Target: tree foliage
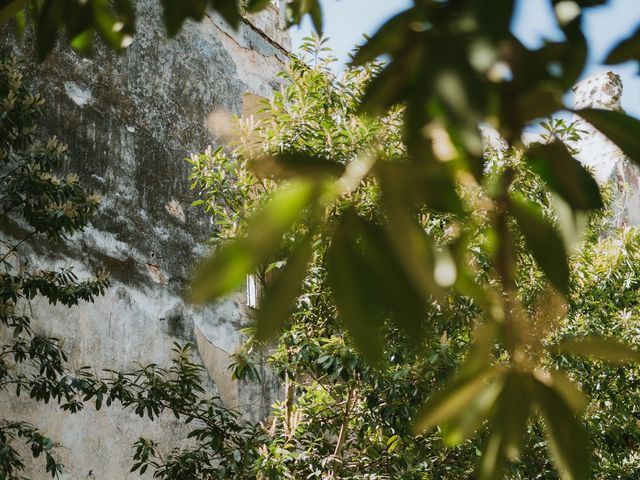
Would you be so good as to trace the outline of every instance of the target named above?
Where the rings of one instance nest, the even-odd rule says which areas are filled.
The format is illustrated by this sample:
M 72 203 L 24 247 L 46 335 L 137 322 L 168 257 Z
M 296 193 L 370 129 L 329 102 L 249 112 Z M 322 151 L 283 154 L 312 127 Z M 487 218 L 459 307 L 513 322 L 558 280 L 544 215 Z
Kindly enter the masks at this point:
M 588 43 L 582 28 L 583 10 L 607 3 L 603 0 L 549 1 L 564 38 L 529 50 L 509 30 L 515 0 L 415 0 L 413 6 L 393 17 L 354 54 L 352 74 L 367 79 L 334 96 L 334 83 L 320 75 L 304 77 L 305 68 L 294 71 L 318 97 L 305 105 L 316 117 L 283 115 L 284 139 L 245 164 L 260 182 L 255 182 L 247 169 L 240 171 L 253 187 L 245 193 L 250 207 L 215 214 L 233 227 L 233 240 L 224 243 L 199 271 L 193 287 L 193 299 L 210 302 L 234 289 L 254 270 L 266 274 L 275 259 L 282 267 L 268 289 L 257 325 L 261 339 L 286 324 L 290 306 L 304 294 L 304 279 L 321 267 L 336 315 L 370 368 L 384 368 L 389 359 L 385 354 L 400 334 L 417 348 L 434 339 L 439 313 L 451 298 L 461 297 L 479 311 L 450 385 L 427 400 L 425 411 L 415 419 L 418 430 L 438 427 L 455 432 L 449 437 L 461 442 L 486 420 L 490 424 L 477 478 L 499 478 L 509 461 L 521 455 L 525 430 L 535 427 L 546 433 L 553 460 L 562 479 L 588 478 L 587 436 L 578 415 L 585 405 L 574 384 L 550 366 L 548 358 L 557 350 L 612 360 L 635 359 L 635 351 L 588 337 L 566 345 L 546 342 L 571 311 L 572 277 L 566 233 L 579 218 L 602 207 L 602 196 L 587 172 L 571 155 L 558 133 L 567 126 L 550 125 L 551 135 L 541 144 L 523 145 L 521 132 L 532 122 L 563 109 L 562 98 L 584 71 Z M 4 18 L 28 4 L 41 55 L 48 53 L 56 32 L 63 26 L 75 48 L 87 51 L 96 30 L 112 48 L 124 48 L 134 28 L 129 2 L 43 0 L 31 2 L 8 0 L 1 4 Z M 586 109 L 575 112 L 599 128 L 635 162 L 640 162 L 640 121 L 619 112 Z M 169 34 L 175 33 L 186 18 L 200 19 L 209 6 L 234 25 L 240 17 L 238 2 L 232 0 L 162 2 Z M 508 144 L 496 161 L 483 153 L 480 125 L 491 124 Z M 322 18 L 317 1 L 287 1 L 292 23 L 309 13 L 320 30 Z M 610 63 L 637 59 L 637 34 L 621 41 L 606 58 Z M 533 175 L 543 189 L 526 189 L 526 175 Z M 355 128 L 342 128 L 344 137 L 328 133 L 348 120 Z M 269 2 L 255 0 L 248 8 L 265 8 Z M 234 191 L 211 183 L 233 199 Z M 527 277 L 535 279 L 540 288 L 527 287 Z M 294 136 L 285 134 L 303 117 Z M 389 62 L 376 64 L 379 56 L 388 56 Z M 296 105 L 295 96 L 282 103 Z M 278 186 L 270 191 L 268 181 Z
M 133 41 L 136 28 L 136 16 L 135 3 L 131 0 L 0 0 L 0 24 L 12 20 L 16 25 L 18 34 L 22 35 L 28 23 L 32 24 L 35 34 L 36 49 L 40 60 L 44 59 L 51 51 L 60 33 L 65 34 L 65 41 L 78 52 L 88 54 L 93 52 L 97 37 L 111 49 L 118 52 L 124 51 Z M 232 28 L 238 28 L 244 14 L 262 11 L 271 4 L 273 0 L 158 0 L 162 10 L 162 19 L 168 35 L 172 38 L 179 32 L 186 20 L 201 21 L 209 11 L 217 12 Z M 309 15 L 317 31 L 322 31 L 322 11 L 318 0 L 288 0 L 286 4 L 285 11 L 288 25 L 299 24 L 304 16 Z
M 608 246 L 612 243 L 635 251 L 638 234 L 634 229 L 600 240 L 607 216 L 599 210 L 605 202 L 592 176 L 572 157 L 574 151 L 563 142 L 579 138 L 580 132 L 562 120 L 546 120 L 540 141 L 527 147 L 484 148 L 483 180 L 458 176 L 452 190 L 430 188 L 425 177 L 417 175 L 404 140 L 403 105 L 375 117 L 361 114 L 360 99 L 382 67 L 375 63 L 349 69 L 341 78 L 333 78 L 321 42 L 304 46 L 314 65 L 293 58 L 283 86 L 256 117 L 239 119 L 231 151 L 220 148 L 192 156 L 194 188 L 201 190 L 200 204 L 214 219 L 219 247 L 195 281 L 194 296 L 218 295 L 234 288 L 228 277 L 254 270 L 264 283 L 265 294 L 251 342 L 236 356 L 236 376 L 254 375 L 256 361 L 268 361 L 280 374 L 286 390 L 255 469 L 267 478 L 503 478 L 589 478 L 591 461 L 597 475 L 633 478 L 636 394 L 622 395 L 605 404 L 591 388 L 608 389 L 593 376 L 593 364 L 632 379 L 636 370 L 618 364 L 637 360 L 633 330 L 619 315 L 631 316 L 637 265 L 631 260 L 604 290 L 593 290 L 625 255 Z M 562 222 L 561 213 L 567 210 L 582 218 L 580 211 L 591 211 L 587 239 L 577 245 L 569 241 L 572 222 Z M 495 192 L 504 189 L 507 203 L 502 235 L 510 242 L 505 248 L 495 231 L 497 209 Z M 512 290 L 504 291 L 504 280 L 494 263 L 501 248 L 507 250 Z M 600 302 L 616 290 L 628 298 L 603 315 Z M 430 206 L 430 194 L 458 199 L 455 210 Z M 261 342 L 283 328 L 276 350 L 259 355 Z M 572 175 L 555 179 L 546 174 L 559 164 Z M 441 138 L 433 148 L 443 155 L 456 147 Z M 291 225 L 285 232 L 264 218 L 288 219 Z M 616 344 L 602 322 L 616 324 Z M 604 248 L 611 254 L 601 261 L 593 252 Z M 279 202 L 287 207 L 286 215 L 275 217 Z M 622 393 L 636 386 L 622 379 Z M 614 420 L 610 427 L 601 421 L 604 416 Z M 428 287 L 428 296 L 414 282 Z
M 382 117 L 400 107 L 402 114 L 401 134 L 405 151 L 391 160 L 384 155 L 385 144 L 374 140 L 360 147 L 336 179 L 337 158 L 299 152 L 295 145 L 281 144 L 276 151 L 267 153 L 278 177 L 287 172 L 287 183 L 271 195 L 271 199 L 248 225 L 242 237 L 219 248 L 194 279 L 193 299 L 210 302 L 238 286 L 242 275 L 266 263 L 281 250 L 280 240 L 302 226 L 309 239 L 327 244 L 327 281 L 338 313 L 362 354 L 374 364 L 381 361 L 384 346 L 382 328 L 386 317 L 417 342 L 427 306 L 455 294 L 467 295 L 483 311 L 481 327 L 469 350 L 480 352 L 462 365 L 451 384 L 428 402 L 417 429 L 458 422 L 470 411 L 472 425 L 488 420 L 492 428 L 477 477 L 498 479 L 509 461 L 519 456 L 528 418 L 534 411 L 541 415 L 555 464 L 562 479 L 580 479 L 589 477 L 587 437 L 577 416 L 582 411 L 577 390 L 563 377 L 554 376 L 543 367 L 545 326 L 555 314 L 528 309 L 518 291 L 520 238 L 558 295 L 565 298 L 571 290 L 568 251 L 552 215 L 545 215 L 545 198 L 530 198 L 517 188 L 518 165 L 507 161 L 494 170 L 482 150 L 481 123 L 492 125 L 505 140 L 508 150 L 536 173 L 575 220 L 562 218 L 565 230 L 580 216 L 602 206 L 601 194 L 588 174 L 555 136 L 542 145 L 523 145 L 522 132 L 530 122 L 563 109 L 562 98 L 584 71 L 588 44 L 582 29 L 583 10 L 601 2 L 551 2 L 564 39 L 529 50 L 509 30 L 514 1 L 495 1 L 492 8 L 480 1 L 435 1 L 423 0 L 389 20 L 353 55 L 352 66 L 365 67 L 384 54 L 390 59 L 379 67 L 356 102 L 358 113 Z M 421 224 L 421 208 L 453 215 L 461 226 L 470 225 L 469 218 L 479 214 L 486 216 L 486 251 L 490 266 L 488 278 L 479 283 L 470 255 L 473 235 L 463 227 L 441 242 Z M 591 122 L 635 161 L 639 162 L 638 120 L 621 113 L 587 109 L 575 112 Z M 360 186 L 380 185 L 380 195 L 375 200 L 377 217 L 366 217 L 354 204 Z M 265 305 L 275 301 L 290 304 L 300 291 L 282 286 L 266 294 Z M 486 201 L 464 205 L 460 186 L 476 183 Z M 306 209 L 282 210 L 292 192 L 300 192 L 297 201 L 306 201 Z M 282 220 L 266 237 L 260 232 L 266 218 Z M 289 263 L 303 253 L 304 241 L 289 255 Z M 280 282 L 295 285 L 300 277 L 292 274 Z M 541 325 L 537 334 L 527 334 L 528 325 Z M 577 350 L 598 349 L 590 340 Z M 281 325 L 282 317 L 260 322 Z M 285 168 L 295 158 L 301 159 L 296 168 Z M 484 407 L 475 404 L 484 398 L 493 399 Z M 495 359 L 494 348 L 503 349 L 504 354 Z M 336 211 L 339 217 L 333 222 L 330 213 Z M 268 310 L 281 315 L 285 308 Z M 287 295 L 271 299 L 279 291 Z

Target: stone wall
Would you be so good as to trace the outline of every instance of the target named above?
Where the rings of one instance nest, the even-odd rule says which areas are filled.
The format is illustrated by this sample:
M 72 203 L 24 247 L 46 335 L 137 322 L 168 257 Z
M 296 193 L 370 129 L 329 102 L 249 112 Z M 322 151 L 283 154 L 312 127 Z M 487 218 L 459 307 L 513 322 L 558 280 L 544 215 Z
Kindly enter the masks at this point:
M 640 169 L 612 142 L 590 124 L 576 115 L 577 127 L 582 130 L 581 139 L 575 145 L 579 152 L 576 158 L 591 169 L 596 179 L 600 185 L 607 185 L 611 190 L 613 217 L 613 224 L 618 227 L 640 225 Z M 574 88 L 574 109 L 593 108 L 618 111 L 622 111 L 622 103 L 623 85 L 619 76 L 611 71 L 606 71 L 590 77 L 577 84 Z
M 194 342 L 209 374 L 209 391 L 219 394 L 228 406 L 239 408 L 254 419 L 265 418 L 279 387 L 267 374 L 260 385 L 231 381 L 227 357 L 242 340 L 239 330 L 251 315 L 241 293 L 213 307 L 199 308 L 186 304 L 182 297 L 193 266 L 207 250 L 203 243 L 212 232 L 207 218 L 190 205 L 197 195 L 189 189 L 187 155 L 223 143 L 204 127 L 208 114 L 220 110 L 241 114 L 244 94 L 268 97 L 278 85 L 276 75 L 285 65 L 290 44 L 286 32 L 280 28 L 276 7 L 246 19 L 236 32 L 212 14 L 199 23 L 187 22 L 181 33 L 169 41 L 161 25 L 157 0 L 137 1 L 138 30 L 133 45 L 121 56 L 99 49 L 92 58 L 83 58 L 61 45 L 42 65 L 25 65 L 31 88 L 42 93 L 47 102 L 43 135 L 56 135 L 70 146 L 70 170 L 79 174 L 82 182 L 102 195 L 104 203 L 93 226 L 55 250 L 35 243 L 27 253 L 32 262 L 50 266 L 72 266 L 80 278 L 104 266 L 110 271 L 113 285 L 95 304 L 85 304 L 73 309 L 53 307 L 35 302 L 32 306 L 38 328 L 64 339 L 74 366 L 123 369 L 146 363 L 169 364 L 173 342 Z M 59 452 L 66 467 L 63 479 L 111 479 L 138 478 L 138 474 L 129 474 L 132 443 L 140 436 L 152 437 L 172 447 L 184 439 L 180 424 L 167 417 L 153 423 L 116 408 L 67 415 L 53 407 L 41 406 L 27 400 L 0 405 L 2 417 L 21 417 L 39 426 L 60 444 Z M 25 58 L 34 58 L 28 39 L 20 46 L 10 31 L 1 32 L 3 54 L 10 50 Z M 34 479 L 47 478 L 39 460 L 27 474 Z M 0 234 L 7 236 L 21 233 L 5 225 Z

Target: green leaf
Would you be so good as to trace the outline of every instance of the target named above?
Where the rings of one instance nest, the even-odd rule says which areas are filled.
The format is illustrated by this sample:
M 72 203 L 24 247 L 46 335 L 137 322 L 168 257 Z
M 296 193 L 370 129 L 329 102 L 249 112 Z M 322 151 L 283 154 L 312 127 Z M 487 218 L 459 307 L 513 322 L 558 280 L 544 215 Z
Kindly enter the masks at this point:
M 551 453 L 562 480 L 588 480 L 590 468 L 588 442 L 586 433 L 570 407 L 564 399 L 557 391 L 532 377 L 529 383 L 533 400 L 544 419 Z
M 423 336 L 423 323 L 429 290 L 423 288 L 406 267 L 406 262 L 398 256 L 398 249 L 392 244 L 386 231 L 380 226 L 359 216 L 354 211 L 349 211 L 344 214 L 334 240 L 344 251 L 342 264 L 338 265 L 338 261 L 333 262 L 331 271 L 336 272 L 340 269 L 351 268 L 350 273 L 344 275 L 354 278 L 353 283 L 366 284 L 366 291 L 351 298 L 347 294 L 343 300 L 338 300 L 343 291 L 334 291 L 337 301 L 343 304 L 344 320 L 348 327 L 355 331 L 361 331 L 365 334 L 371 334 L 372 327 L 364 328 L 365 321 L 355 314 L 354 302 L 362 302 L 369 316 L 375 319 L 375 325 L 379 325 L 379 318 L 384 315 L 389 315 L 406 334 L 410 342 L 417 345 Z M 407 247 L 407 237 L 405 233 L 403 246 Z M 411 260 L 415 263 L 421 258 L 417 256 Z M 334 259 L 338 256 L 335 251 L 330 258 Z M 361 347 L 365 342 L 366 338 L 362 336 Z M 343 236 L 346 246 L 342 246 Z M 332 284 L 337 285 L 335 277 Z M 357 274 L 361 280 L 355 280 Z M 354 338 L 359 334 L 354 333 Z
M 312 3 L 308 11 L 308 12 L 311 17 L 312 21 L 315 31 L 318 35 L 322 36 L 323 32 L 323 17 L 320 2 L 316 0 L 317 1 L 306 0 Z
M 463 414 L 475 398 L 484 390 L 488 388 L 488 384 L 500 371 L 495 367 L 486 367 L 469 376 L 461 378 L 455 381 L 442 391 L 434 395 L 422 408 L 414 425 L 414 432 L 421 433 L 441 423 L 449 420 Z
M 393 453 L 402 442 L 401 438 L 397 435 L 393 435 L 388 439 L 387 444 L 387 453 Z
M 372 281 L 375 294 L 379 301 L 383 310 L 391 315 L 398 326 L 404 330 L 408 337 L 409 341 L 417 345 L 423 337 L 422 323 L 424 319 L 427 296 L 427 292 L 414 283 L 410 275 L 403 266 L 385 232 L 381 227 L 360 217 L 354 217 L 352 225 L 356 229 L 358 237 L 357 241 L 362 250 L 365 264 L 368 270 L 367 275 Z
M 403 48 L 406 44 L 406 36 L 413 33 L 410 28 L 410 23 L 417 18 L 417 9 L 411 8 L 393 17 L 384 24 L 371 38 L 367 39 L 366 43 L 358 48 L 351 62 L 352 66 L 361 66 L 371 61 L 384 54 L 395 52 Z
M 502 40 L 508 37 L 510 33 L 510 26 L 514 8 L 515 0 L 482 0 L 484 1 L 474 3 L 475 11 L 474 13 L 479 25 L 487 35 L 498 41 Z
M 558 345 L 557 349 L 562 353 L 584 357 L 588 357 L 608 362 L 617 363 L 627 363 L 640 361 L 640 352 L 636 351 L 630 346 L 611 339 L 593 337 L 583 339 L 574 341 L 564 342 Z
M 339 177 L 344 173 L 345 169 L 344 165 L 315 156 L 308 155 L 300 152 L 292 152 L 290 153 L 281 153 L 273 156 L 263 157 L 252 162 L 251 166 L 254 171 L 262 176 L 271 176 L 282 179 L 288 179 L 296 177 L 323 178 L 321 177 Z
M 240 13 L 239 0 L 209 0 L 209 4 L 211 8 L 220 14 L 220 15 L 232 28 L 237 29 L 242 17 Z
M 537 263 L 552 283 L 562 292 L 566 294 L 569 288 L 569 270 L 566 252 L 562 239 L 549 220 L 545 219 L 537 207 L 515 196 L 511 196 L 509 204 L 509 209 L 523 234 L 526 243 Z
M 546 117 L 563 108 L 562 93 L 557 90 L 549 91 L 538 89 L 528 92 L 524 92 L 516 98 L 517 106 L 517 112 L 519 115 L 518 119 L 523 125 L 532 120 L 539 118 Z
M 319 191 L 316 185 L 310 182 L 299 181 L 286 186 L 277 191 L 269 203 L 250 221 L 246 236 L 221 246 L 215 253 L 201 264 L 192 281 L 190 296 L 193 302 L 210 302 L 232 291 L 242 284 L 247 274 L 253 271 L 270 257 L 278 248 L 286 231 L 301 218 L 305 208 L 310 204 Z
M 379 162 L 376 166 L 376 174 L 380 180 L 384 196 L 397 198 L 404 203 L 404 207 L 410 209 L 416 206 L 427 206 L 437 211 L 462 215 L 464 211 L 461 200 L 455 188 L 454 173 L 442 163 L 426 164 L 414 164 L 391 162 Z
M 36 49 L 39 60 L 43 60 L 53 47 L 55 40 L 62 18 L 63 3 L 59 0 L 46 0 L 40 8 L 38 13 L 36 35 Z
M 566 375 L 559 371 L 555 370 L 548 371 L 548 377 L 545 383 L 553 388 L 564 400 L 574 413 L 579 414 L 586 408 L 588 402 L 583 393 L 578 388 L 574 382 L 569 379 Z
M 503 478 L 503 470 L 509 460 L 514 460 L 519 458 L 523 437 L 526 431 L 527 423 L 531 407 L 531 401 L 527 382 L 528 378 L 525 374 L 512 371 L 506 375 L 505 382 L 492 421 L 492 429 L 490 438 L 482 458 L 479 470 L 479 480 L 498 480 Z
M 573 208 L 583 210 L 598 209 L 604 207 L 597 182 L 582 165 L 579 161 L 572 157 L 566 147 L 562 142 L 557 141 L 546 145 L 538 143 L 530 145 L 526 157 L 534 172 L 538 174 L 549 186 L 553 190 L 566 200 Z
M 414 74 L 420 63 L 422 49 L 416 47 L 400 53 L 392 58 L 382 71 L 375 76 L 367 85 L 364 94 L 360 100 L 359 111 L 372 115 L 381 115 L 393 105 L 400 103 L 404 100 L 407 94 L 409 81 Z M 420 129 L 423 125 L 416 125 Z
M 26 26 L 26 14 L 24 9 L 17 11 L 14 18 L 15 22 L 16 35 L 19 39 L 23 39 Z
M 500 398 L 498 408 L 496 412 L 496 424 L 502 433 L 502 443 L 501 447 L 507 459 L 512 460 L 519 458 L 523 435 L 525 432 L 530 410 L 530 400 L 526 383 L 526 375 L 512 371 L 507 377 L 504 389 Z
M 288 0 L 286 6 L 286 16 L 288 26 L 299 25 L 306 14 L 310 15 L 316 33 L 320 36 L 322 35 L 323 25 L 323 18 L 321 6 L 319 0 Z
M 453 421 L 443 426 L 443 436 L 445 443 L 449 446 L 455 446 L 474 435 L 488 417 L 502 391 L 505 383 L 499 378 L 494 381 L 485 389 L 479 393 L 461 415 Z
M 82 54 L 87 55 L 93 52 L 93 31 L 86 31 L 75 36 L 70 42 L 71 47 Z
M 266 8 L 271 4 L 271 0 L 249 0 L 248 4 L 247 5 L 247 11 L 251 13 L 259 12 L 260 11 Z
M 606 58 L 604 63 L 610 65 L 617 64 L 633 60 L 640 62 L 640 26 L 633 34 L 616 45 L 609 53 Z
M 135 30 L 135 12 L 128 0 L 118 0 L 114 2 L 104 1 L 94 3 L 94 25 L 101 38 L 112 48 L 116 51 L 121 51 L 128 47 L 132 40 Z
M 207 5 L 207 0 L 160 0 L 163 8 L 162 15 L 163 21 L 169 37 L 175 36 L 180 30 L 185 20 L 188 18 L 198 21 L 204 17 Z
M 380 361 L 383 347 L 383 341 L 381 331 L 382 322 L 380 305 L 375 286 L 372 280 L 368 266 L 362 253 L 355 246 L 353 240 L 357 233 L 350 224 L 350 220 L 347 213 L 338 227 L 333 237 L 331 245 L 327 253 L 327 282 L 330 288 L 341 318 L 350 332 L 358 349 L 369 362 L 376 363 Z
M 640 120 L 618 111 L 613 111 L 598 109 L 584 109 L 573 111 L 578 115 L 583 118 L 594 126 L 614 143 L 629 157 L 636 163 L 640 165 Z
M 8 0 L 10 1 L 5 1 L 0 4 L 0 24 L 4 23 L 11 19 L 15 17 L 18 13 L 26 4 L 28 0 Z
M 413 210 L 413 202 L 420 201 L 400 185 L 394 178 L 394 170 L 392 169 L 385 175 L 379 176 L 382 186 L 382 199 L 387 215 L 385 226 L 390 248 L 396 261 L 401 267 L 417 290 L 425 294 L 430 294 L 436 299 L 441 299 L 444 291 L 435 279 L 435 269 L 434 248 L 431 240 L 417 220 Z
M 610 1 L 611 0 L 576 0 L 576 3 L 581 7 L 592 7 L 596 6 L 603 5 Z
M 484 450 L 480 463 L 478 474 L 478 480 L 501 480 L 503 477 L 503 471 L 508 459 L 503 455 L 502 440 L 502 432 L 498 430 L 493 430 L 490 435 L 489 440 Z
M 296 249 L 283 268 L 269 285 L 266 290 L 264 299 L 259 309 L 256 321 L 257 328 L 256 335 L 258 339 L 264 340 L 278 332 L 288 319 L 294 300 L 301 294 L 303 283 L 312 254 L 312 239 L 309 235 Z

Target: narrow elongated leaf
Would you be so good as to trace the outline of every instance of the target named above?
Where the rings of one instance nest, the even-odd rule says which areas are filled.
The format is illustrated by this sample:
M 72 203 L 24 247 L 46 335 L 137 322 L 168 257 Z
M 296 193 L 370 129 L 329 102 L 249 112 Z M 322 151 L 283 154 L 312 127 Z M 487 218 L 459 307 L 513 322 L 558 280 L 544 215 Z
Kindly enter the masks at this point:
M 469 438 L 482 426 L 483 422 L 487 419 L 497 400 L 503 391 L 504 383 L 499 377 L 491 383 L 488 387 L 479 393 L 461 415 L 451 423 L 445 425 L 443 429 L 444 433 L 444 440 L 447 445 L 454 446 Z
M 345 323 L 353 333 L 361 330 L 368 335 L 372 335 L 371 328 L 378 328 L 377 319 L 389 314 L 399 327 L 405 331 L 410 341 L 417 344 L 422 337 L 427 292 L 422 290 L 415 284 L 399 259 L 383 228 L 350 211 L 344 214 L 343 219 L 334 239 L 336 250 L 332 248 L 330 276 L 332 288 L 339 308 L 343 315 Z M 342 285 L 338 288 L 340 270 L 342 276 L 351 277 L 357 271 L 359 278 L 355 283 L 366 284 L 367 291 L 349 298 L 351 292 L 343 293 L 346 286 Z M 376 319 L 374 323 L 368 319 L 369 329 L 363 329 L 364 320 L 354 313 L 353 301 L 363 301 L 367 298 L 367 315 Z M 342 264 L 338 264 L 338 255 L 344 257 Z M 349 274 L 341 270 L 345 268 L 351 268 Z M 362 348 L 366 338 L 363 337 L 360 342 Z
M 321 36 L 323 28 L 323 18 L 321 6 L 319 0 L 288 0 L 286 6 L 286 16 L 288 26 L 299 25 L 305 15 L 310 15 L 316 33 Z
M 254 13 L 262 10 L 268 7 L 269 4 L 271 4 L 271 0 L 249 0 L 249 1 L 247 5 L 247 10 L 252 13 Z
M 596 359 L 614 363 L 627 363 L 640 361 L 640 353 L 629 346 L 611 339 L 591 337 L 583 339 L 569 342 L 565 342 L 558 345 L 558 350 L 563 353 Z
M 239 6 L 240 2 L 237 0 L 209 0 L 210 7 L 219 13 L 222 18 L 233 28 L 236 29 L 241 21 L 240 7 Z
M 85 56 L 93 52 L 93 32 L 89 31 L 84 32 L 75 36 L 70 42 L 71 47 Z
M 312 21 L 315 31 L 318 35 L 322 36 L 323 32 L 323 16 L 320 2 L 318 1 L 306 0 L 312 3 L 308 11 Z
M 487 367 L 476 372 L 472 375 L 457 380 L 452 383 L 442 391 L 434 395 L 423 407 L 414 425 L 414 432 L 421 433 L 441 423 L 449 420 L 462 414 L 479 394 L 488 387 L 488 382 L 497 376 L 499 370 L 495 367 Z
M 8 0 L 0 3 L 0 24 L 5 22 L 9 20 L 15 16 L 26 4 L 28 0 Z
M 507 459 L 504 455 L 502 432 L 499 430 L 493 430 L 490 435 L 489 440 L 484 450 L 480 463 L 478 474 L 478 480 L 501 480 L 503 477 L 503 471 L 507 463 Z
M 480 26 L 485 31 L 487 35 L 498 41 L 508 37 L 510 32 L 509 28 L 514 8 L 515 0 L 485 0 L 474 4 L 476 11 L 474 12 Z
M 161 0 L 163 8 L 163 19 L 167 32 L 170 37 L 176 35 L 181 28 L 185 20 L 190 19 L 198 21 L 202 20 L 208 8 L 214 9 L 232 28 L 237 28 L 241 18 L 238 0 Z
M 26 26 L 26 14 L 24 8 L 17 11 L 14 17 L 14 22 L 16 33 L 17 38 L 21 40 L 23 39 Z M 0 23 L 4 23 L 3 22 L 0 18 Z
M 389 175 L 379 176 L 383 190 L 382 201 L 387 212 L 386 233 L 397 262 L 401 266 L 413 285 L 424 294 L 430 294 L 436 299 L 441 298 L 443 293 L 442 289 L 435 279 L 435 262 L 432 242 L 412 213 L 414 199 L 394 179 L 394 170 L 390 170 Z M 456 272 L 452 272 L 454 277 Z
M 491 435 L 480 464 L 478 480 L 498 480 L 503 478 L 503 471 L 508 461 L 518 459 L 531 408 L 531 400 L 527 383 L 527 374 L 511 371 L 505 377 L 504 386 L 497 404 L 492 422 Z
M 596 6 L 603 5 L 610 1 L 611 0 L 576 0 L 576 3 L 581 7 L 592 7 Z
M 132 37 L 135 32 L 135 11 L 128 0 L 118 0 L 114 2 L 105 2 L 94 5 L 94 22 L 96 30 L 104 41 L 116 51 L 121 51 L 127 47 L 132 41 Z
M 459 196 L 455 189 L 454 174 L 443 164 L 426 165 L 422 164 L 406 164 L 387 162 L 379 162 L 376 166 L 376 173 L 383 189 L 383 195 L 401 197 L 398 199 L 404 201 L 406 208 L 426 205 L 431 208 L 438 211 L 457 214 L 463 214 L 464 210 Z
M 533 400 L 544 419 L 551 453 L 562 480 L 588 480 L 590 467 L 587 435 L 571 408 L 560 394 L 552 388 L 532 377 L 529 382 Z
M 261 175 L 267 175 L 285 179 L 296 177 L 307 177 L 311 178 L 326 177 L 339 177 L 344 173 L 345 169 L 344 165 L 317 157 L 304 154 L 299 152 L 293 153 L 283 153 L 269 157 L 264 157 L 252 162 L 252 169 Z
M 504 455 L 507 459 L 512 460 L 519 458 L 522 441 L 525 432 L 530 411 L 530 399 L 527 388 L 525 374 L 515 372 L 511 372 L 507 377 L 505 384 L 496 413 L 496 424 L 502 433 L 502 443 L 501 447 Z
M 388 65 L 369 82 L 366 88 L 365 93 L 361 99 L 359 108 L 361 112 L 373 115 L 377 115 L 382 114 L 392 106 L 403 101 L 407 94 L 410 79 L 415 73 L 417 66 L 419 66 L 422 49 L 417 46 L 406 51 L 401 52 L 390 61 Z
M 406 38 L 407 34 L 411 34 L 410 25 L 417 17 L 417 9 L 413 8 L 402 12 L 388 20 L 372 37 L 368 39 L 364 45 L 358 48 L 351 62 L 353 66 L 361 66 L 371 61 L 384 54 L 391 53 L 403 48 L 406 44 Z
M 423 335 L 423 324 L 427 299 L 431 290 L 423 288 L 421 283 L 417 282 L 412 270 L 406 268 L 407 263 L 400 256 L 399 250 L 384 228 L 350 211 L 344 214 L 338 233 L 345 234 L 351 265 L 358 270 L 367 285 L 370 305 L 375 311 L 374 317 L 390 316 L 400 328 L 404 330 L 410 342 L 418 344 Z M 409 235 L 405 229 L 402 234 L 402 248 L 409 249 L 407 239 Z M 411 259 L 414 269 L 421 258 L 418 254 Z M 333 270 L 336 271 L 343 266 L 334 265 Z M 341 296 L 341 291 L 335 293 Z
M 501 331 L 500 326 L 497 322 L 490 320 L 478 325 L 473 333 L 473 339 L 470 345 L 465 361 L 460 370 L 463 375 L 469 375 L 476 371 L 481 369 L 486 365 L 490 364 L 493 358 L 492 351 L 497 338 Z
M 236 289 L 245 279 L 245 275 L 253 271 L 273 254 L 280 244 L 284 234 L 302 215 L 304 210 L 312 201 L 317 192 L 315 185 L 310 182 L 299 181 L 280 189 L 265 208 L 256 215 L 250 223 L 246 236 L 222 246 L 210 257 L 203 262 L 194 277 L 191 288 L 191 300 L 197 302 L 210 302 Z
M 629 157 L 637 164 L 640 164 L 640 120 L 627 115 L 623 112 L 598 109 L 584 109 L 573 111 L 578 115 L 583 118 L 594 126 L 614 143 Z
M 163 8 L 162 15 L 163 21 L 169 37 L 175 36 L 182 27 L 185 20 L 189 18 L 198 21 L 202 19 L 206 11 L 207 4 L 207 0 L 160 0 Z
M 616 45 L 607 56 L 604 63 L 610 65 L 622 63 L 627 61 L 634 60 L 640 63 L 640 28 L 639 26 L 633 34 Z
M 526 243 L 540 267 L 552 283 L 563 293 L 567 293 L 569 286 L 569 271 L 566 252 L 561 237 L 550 222 L 544 218 L 538 208 L 513 195 L 510 199 L 509 208 L 523 234 Z
M 584 394 L 578 389 L 577 385 L 564 374 L 559 371 L 551 370 L 553 371 L 548 372 L 548 379 L 544 383 L 551 387 L 560 395 L 575 414 L 579 414 L 584 411 L 587 405 L 587 400 Z
M 415 284 L 399 259 L 384 230 L 380 226 L 356 216 L 357 227 L 360 235 L 359 239 L 364 255 L 364 260 L 369 270 L 369 275 L 373 282 L 376 296 L 378 297 L 384 311 L 391 314 L 396 324 L 405 331 L 410 342 L 418 344 L 422 337 L 422 325 L 428 293 Z
M 312 238 L 308 237 L 298 246 L 287 262 L 284 268 L 278 273 L 276 277 L 269 285 L 266 290 L 264 299 L 259 309 L 256 321 L 257 327 L 256 337 L 264 340 L 278 332 L 287 320 L 294 301 L 302 293 L 303 283 L 312 254 Z
M 552 143 L 544 145 L 537 143 L 530 145 L 526 157 L 534 172 L 538 174 L 549 186 L 553 190 L 566 200 L 569 205 L 576 209 L 585 210 L 602 208 L 603 204 L 598 185 L 594 178 L 587 171 L 580 162 L 573 158 L 563 143 L 557 141 Z
M 352 239 L 358 232 L 352 232 L 348 221 L 343 220 L 333 237 L 331 245 L 327 254 L 327 281 L 330 288 L 341 318 L 352 336 L 357 347 L 368 361 L 375 363 L 380 360 L 383 346 L 383 341 L 380 329 L 382 323 L 380 312 L 381 308 L 370 272 L 362 253 L 355 249 Z
M 36 49 L 39 60 L 43 60 L 52 49 L 58 31 L 60 26 L 62 10 L 63 6 L 61 0 L 46 0 L 40 8 L 38 14 L 36 38 Z

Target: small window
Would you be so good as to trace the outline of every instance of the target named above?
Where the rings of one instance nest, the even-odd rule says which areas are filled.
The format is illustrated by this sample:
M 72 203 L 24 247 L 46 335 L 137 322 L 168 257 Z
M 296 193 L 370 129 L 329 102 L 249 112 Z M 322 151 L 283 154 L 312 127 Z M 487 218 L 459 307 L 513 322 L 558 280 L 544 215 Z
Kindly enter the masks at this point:
M 257 277 L 253 274 L 249 274 L 246 278 L 246 303 L 248 307 L 254 308 L 258 308 L 259 290 L 259 283 Z

